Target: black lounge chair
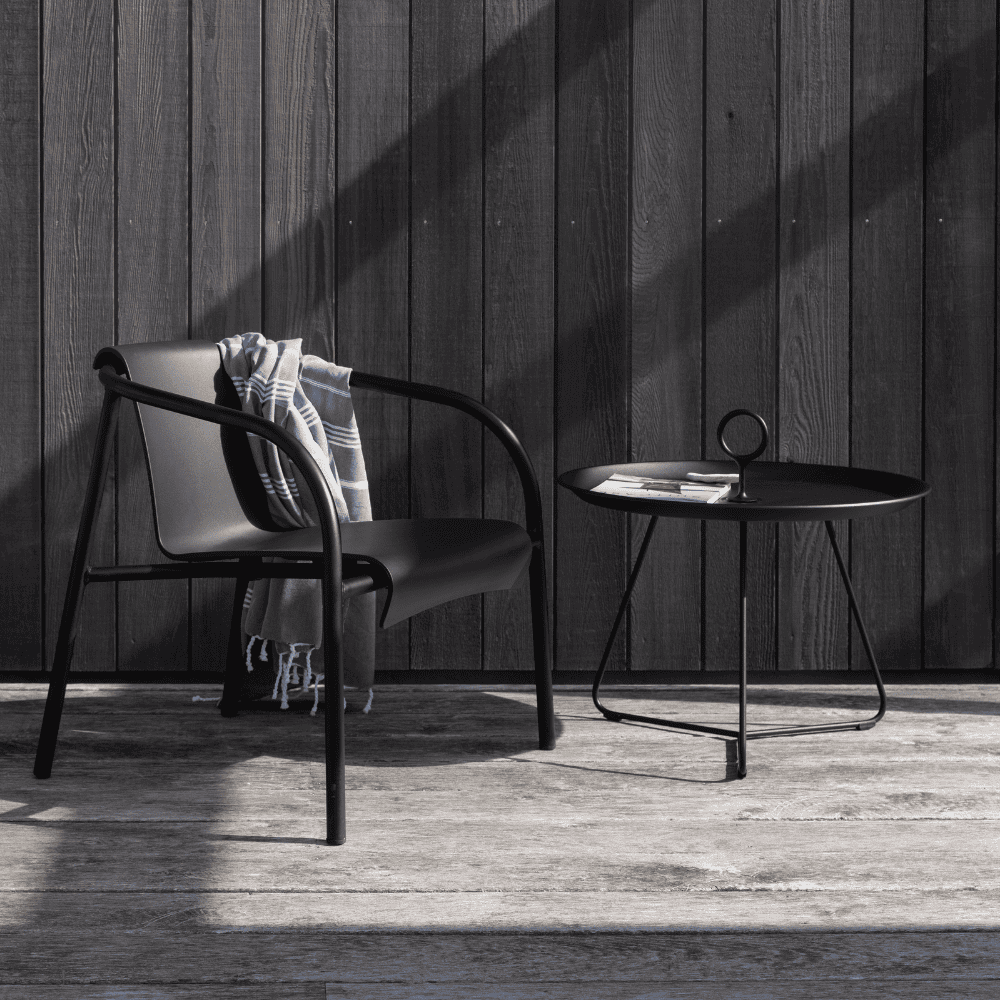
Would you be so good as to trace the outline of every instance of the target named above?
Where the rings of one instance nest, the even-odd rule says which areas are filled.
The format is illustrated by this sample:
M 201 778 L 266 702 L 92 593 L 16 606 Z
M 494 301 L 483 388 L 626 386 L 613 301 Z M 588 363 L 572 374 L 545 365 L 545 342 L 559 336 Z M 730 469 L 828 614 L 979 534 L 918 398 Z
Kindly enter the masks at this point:
M 72 654 L 80 599 L 87 583 L 200 577 L 234 577 L 236 582 L 221 710 L 224 716 L 236 715 L 245 672 L 240 623 L 243 596 L 250 580 L 269 576 L 322 579 L 326 691 L 325 706 L 327 843 L 346 842 L 342 603 L 345 597 L 383 589 L 387 592 L 380 623 L 384 628 L 457 597 L 512 587 L 528 567 L 540 748 L 552 749 L 555 739 L 540 492 L 529 458 L 511 430 L 486 407 L 459 392 L 353 371 L 350 385 L 447 405 L 473 416 L 496 436 L 513 459 L 523 486 L 527 529 L 508 521 L 477 519 L 418 519 L 339 523 L 328 486 L 305 448 L 289 433 L 263 418 L 243 412 L 214 342 L 184 341 L 113 347 L 101 350 L 93 363 L 105 390 L 95 450 L 62 614 L 34 769 L 36 778 L 50 777 Z M 136 402 L 149 473 L 157 540 L 162 553 L 174 562 L 140 566 L 88 567 L 88 549 L 103 489 L 118 405 L 122 397 Z M 291 457 L 316 501 L 321 523 L 314 527 L 281 531 L 270 519 L 245 432 L 267 439 Z M 265 557 L 295 559 L 295 563 L 264 562 Z

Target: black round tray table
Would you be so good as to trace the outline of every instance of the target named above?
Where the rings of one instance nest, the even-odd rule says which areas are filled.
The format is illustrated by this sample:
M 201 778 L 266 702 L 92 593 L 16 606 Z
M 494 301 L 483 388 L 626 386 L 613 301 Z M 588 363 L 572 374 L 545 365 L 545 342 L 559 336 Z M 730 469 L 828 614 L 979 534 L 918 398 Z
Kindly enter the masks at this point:
M 899 510 L 927 495 L 931 487 L 911 477 L 876 470 L 812 464 L 741 461 L 743 503 L 733 497 L 712 503 L 624 496 L 591 491 L 614 473 L 650 479 L 684 479 L 688 473 L 702 474 L 734 473 L 732 461 L 675 461 L 665 462 L 616 464 L 578 469 L 561 474 L 559 482 L 587 503 L 625 512 L 648 515 L 650 519 L 594 681 L 592 693 L 595 706 L 611 721 L 630 720 L 682 730 L 734 737 L 738 740 L 737 776 L 744 778 L 747 772 L 746 742 L 750 739 L 871 728 L 884 716 L 886 705 L 885 691 L 865 625 L 858 608 L 852 584 L 835 536 L 833 521 L 881 515 Z M 635 715 L 610 709 L 600 703 L 599 690 L 610 653 L 659 516 L 740 522 L 739 617 L 740 670 L 739 695 L 739 729 L 734 730 Z M 747 660 L 747 591 L 746 586 L 747 526 L 750 521 L 823 521 L 878 690 L 880 702 L 878 713 L 865 720 L 762 730 L 747 733 L 746 714 Z

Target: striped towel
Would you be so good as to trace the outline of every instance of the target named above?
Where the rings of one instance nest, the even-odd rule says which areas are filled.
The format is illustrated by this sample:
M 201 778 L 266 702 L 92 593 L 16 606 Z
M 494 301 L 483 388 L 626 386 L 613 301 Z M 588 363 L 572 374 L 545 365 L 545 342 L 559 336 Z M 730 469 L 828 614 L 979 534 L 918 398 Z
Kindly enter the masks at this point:
M 243 410 L 267 418 L 293 434 L 314 457 L 328 482 L 340 521 L 371 521 L 371 507 L 360 438 L 348 387 L 351 370 L 301 352 L 301 339 L 273 342 L 254 332 L 219 342 L 223 365 L 240 397 Z M 321 581 L 316 580 L 264 579 L 252 582 L 244 604 L 243 629 L 248 636 L 247 667 L 252 670 L 251 650 L 255 639 L 272 640 L 278 655 L 274 696 L 281 687 L 282 708 L 287 708 L 287 686 L 297 681 L 301 666 L 303 689 L 323 678 Z M 251 451 L 266 492 L 269 510 L 277 525 L 288 528 L 313 526 L 318 522 L 315 505 L 306 487 L 299 489 L 294 464 L 271 443 L 248 433 Z M 346 601 L 344 613 L 344 684 L 369 689 L 374 676 L 375 594 L 365 594 Z M 315 688 L 313 713 L 319 699 Z

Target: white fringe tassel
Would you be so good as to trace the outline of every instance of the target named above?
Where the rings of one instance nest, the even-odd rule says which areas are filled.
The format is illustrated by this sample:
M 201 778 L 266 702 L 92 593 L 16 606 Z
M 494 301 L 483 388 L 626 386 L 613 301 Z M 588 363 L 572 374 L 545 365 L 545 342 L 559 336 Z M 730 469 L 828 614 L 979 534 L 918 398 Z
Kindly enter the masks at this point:
M 266 641 L 262 636 L 256 635 L 252 635 L 249 640 L 246 653 L 246 664 L 248 672 L 253 672 L 252 653 L 253 642 L 257 639 L 261 639 L 261 647 L 260 660 L 266 662 L 268 658 L 267 651 Z
M 279 652 L 279 665 L 278 672 L 275 678 L 275 683 L 272 695 L 272 700 L 276 700 L 280 684 L 282 680 L 284 672 L 284 663 L 283 665 L 284 654 Z
M 312 675 L 311 660 L 311 654 L 314 648 L 313 646 L 308 646 L 306 653 L 306 661 L 304 669 L 304 676 L 302 684 L 303 690 L 307 691 L 309 687 Z
M 300 690 L 307 692 L 311 683 L 313 687 L 314 697 L 310 715 L 316 715 L 318 708 L 319 686 L 325 679 L 325 674 L 312 672 L 311 657 L 314 647 L 306 643 L 291 643 L 287 653 L 279 652 L 278 669 L 272 694 L 272 700 L 277 700 L 279 688 L 281 692 L 281 710 L 289 709 L 288 690 L 290 684 L 301 685 Z M 250 637 L 247 649 L 246 662 L 248 671 L 252 671 L 252 647 L 255 640 L 260 639 L 262 644 L 259 660 L 267 661 L 266 640 L 261 636 L 255 635 Z M 300 677 L 300 664 L 294 664 L 294 675 L 292 672 L 293 662 L 299 654 L 301 646 L 306 648 L 306 660 Z M 369 688 L 368 698 L 362 712 L 367 715 L 372 708 L 374 693 L 373 688 Z M 344 709 L 348 702 L 344 697 Z

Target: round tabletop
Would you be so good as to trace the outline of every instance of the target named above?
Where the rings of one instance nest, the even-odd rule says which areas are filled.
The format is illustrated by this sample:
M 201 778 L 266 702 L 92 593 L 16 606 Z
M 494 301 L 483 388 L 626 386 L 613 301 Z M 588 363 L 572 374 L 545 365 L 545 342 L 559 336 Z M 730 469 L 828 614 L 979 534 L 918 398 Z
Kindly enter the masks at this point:
M 736 472 L 733 461 L 673 461 L 663 462 L 617 464 L 577 469 L 560 474 L 559 482 L 585 501 L 602 507 L 649 515 L 714 520 L 794 521 L 855 519 L 899 510 L 930 493 L 929 485 L 912 477 L 868 469 L 800 463 L 753 462 L 746 468 L 746 493 L 757 501 L 753 503 L 735 503 L 725 500 L 709 503 L 679 500 L 626 497 L 591 491 L 614 473 L 660 479 L 684 479 L 688 472 L 703 474 Z

